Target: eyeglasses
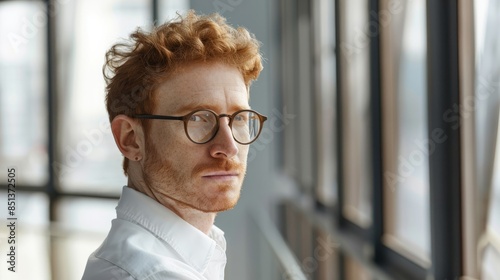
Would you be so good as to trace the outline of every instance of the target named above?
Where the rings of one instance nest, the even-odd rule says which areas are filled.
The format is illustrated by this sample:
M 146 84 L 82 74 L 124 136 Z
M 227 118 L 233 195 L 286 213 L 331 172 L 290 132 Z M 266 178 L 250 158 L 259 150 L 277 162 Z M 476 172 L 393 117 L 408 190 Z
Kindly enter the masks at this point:
M 169 116 L 144 114 L 134 115 L 135 118 L 148 119 L 171 120 L 180 120 L 184 122 L 184 127 L 186 135 L 191 141 L 197 144 L 204 144 L 212 140 L 216 135 L 220 126 L 220 118 L 225 117 L 229 117 L 229 124 L 234 140 L 239 143 L 245 145 L 252 143 L 257 139 L 261 132 L 264 123 L 267 119 L 267 117 L 252 110 L 240 110 L 230 115 L 226 114 L 221 114 L 219 115 L 213 111 L 208 109 L 203 109 L 199 110 L 196 110 L 183 116 Z

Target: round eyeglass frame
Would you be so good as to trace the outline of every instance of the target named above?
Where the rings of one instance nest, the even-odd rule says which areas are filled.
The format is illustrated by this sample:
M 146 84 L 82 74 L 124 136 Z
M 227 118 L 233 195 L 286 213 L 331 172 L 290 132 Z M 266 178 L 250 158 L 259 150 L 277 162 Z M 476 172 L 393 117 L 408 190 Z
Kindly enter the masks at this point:
M 247 109 L 239 110 L 231 114 L 218 114 L 212 110 L 208 109 L 197 109 L 185 115 L 181 116 L 167 116 L 163 115 L 141 114 L 133 115 L 134 118 L 147 119 L 170 120 L 180 120 L 184 122 L 184 129 L 185 133 L 189 140 L 196 144 L 204 144 L 209 142 L 214 139 L 218 132 L 220 127 L 220 118 L 224 117 L 228 117 L 229 121 L 228 126 L 230 127 L 233 138 L 237 143 L 244 145 L 248 145 L 252 143 L 257 140 L 261 133 L 264 123 L 267 119 L 267 117 L 253 110 Z M 188 132 L 188 123 L 192 115 L 196 113 L 202 111 L 206 111 L 212 113 L 215 117 L 216 122 L 214 131 L 212 136 L 208 140 L 201 142 L 194 141 L 190 136 Z M 250 112 L 255 114 L 259 119 L 259 130 L 254 139 L 247 143 L 240 142 L 234 135 L 232 124 L 234 117 L 243 112 Z

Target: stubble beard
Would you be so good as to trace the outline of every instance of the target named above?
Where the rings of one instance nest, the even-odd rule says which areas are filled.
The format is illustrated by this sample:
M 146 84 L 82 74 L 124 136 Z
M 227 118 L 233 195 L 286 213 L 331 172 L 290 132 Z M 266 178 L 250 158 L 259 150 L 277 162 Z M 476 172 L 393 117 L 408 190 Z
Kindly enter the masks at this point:
M 166 198 L 174 201 L 182 207 L 192 208 L 204 212 L 222 212 L 234 208 L 240 196 L 241 191 L 241 187 L 246 170 L 246 164 L 224 159 L 214 159 L 209 163 L 199 164 L 194 167 L 189 177 L 188 172 L 182 172 L 174 167 L 174 164 L 167 159 L 161 157 L 153 143 L 148 143 L 149 138 L 146 142 L 146 150 L 147 156 L 142 167 L 142 172 L 144 181 L 154 194 L 157 201 L 163 204 L 161 200 Z M 195 178 L 199 178 L 201 173 L 221 170 L 230 171 L 234 171 L 240 174 L 240 182 L 236 183 L 237 185 L 226 183 L 222 183 L 216 186 L 214 192 L 223 194 L 223 198 L 216 195 L 212 198 L 207 196 L 204 192 L 195 188 L 193 184 Z M 231 192 L 238 187 L 238 193 L 229 199 L 224 196 L 227 192 Z M 198 187 L 203 188 L 204 186 Z

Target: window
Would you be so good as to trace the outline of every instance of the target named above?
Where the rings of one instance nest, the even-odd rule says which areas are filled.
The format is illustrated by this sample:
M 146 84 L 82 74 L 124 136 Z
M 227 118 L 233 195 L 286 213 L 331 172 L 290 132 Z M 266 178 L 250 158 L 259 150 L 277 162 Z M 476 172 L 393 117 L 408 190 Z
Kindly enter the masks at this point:
M 139 26 L 144 29 L 151 28 L 150 12 L 151 8 L 150 1 L 145 0 L 109 1 L 70 1 L 61 6 L 57 35 L 59 78 L 60 115 L 65 117 L 59 120 L 60 161 L 57 165 L 56 174 L 63 190 L 67 191 L 119 193 L 120 185 L 126 184 L 126 180 L 121 169 L 122 156 L 115 147 L 104 102 L 104 91 L 105 85 L 101 70 L 104 62 L 104 54 L 118 38 L 127 38 L 131 31 Z
M 430 258 L 429 174 L 429 155 L 435 142 L 442 140 L 428 133 L 427 119 L 426 44 L 426 8 L 425 1 L 407 1 L 398 8 L 391 6 L 390 1 L 384 1 L 382 11 L 391 16 L 382 32 L 383 36 L 382 59 L 382 82 L 384 129 L 384 190 L 384 243 L 393 249 L 417 261 L 423 266 L 429 266 Z
M 361 227 L 368 228 L 372 223 L 371 198 L 372 173 L 371 158 L 370 94 L 369 81 L 369 43 L 370 39 L 365 28 L 368 20 L 368 0 L 344 0 L 339 2 L 338 14 L 343 25 L 339 27 L 341 41 L 339 42 L 340 54 L 339 58 L 343 77 L 341 83 L 341 111 L 342 130 L 340 131 L 343 150 L 343 154 L 340 159 L 343 167 L 343 195 L 344 205 L 342 211 L 347 218 Z
M 48 181 L 47 121 L 46 98 L 47 69 L 45 28 L 47 17 L 43 3 L 34 1 L 16 1 L 14 2 L 0 2 L 0 159 L 0 169 L 5 170 L 13 166 L 17 168 L 18 179 L 23 185 L 42 186 Z M 6 179 L 6 172 L 1 172 L 0 178 L 4 183 Z
M 479 258 L 482 264 L 481 271 L 482 279 L 495 279 L 500 273 L 499 267 L 500 269 L 500 138 L 498 134 L 500 131 L 500 124 L 497 133 L 497 138 L 494 168 L 491 187 L 489 201 L 487 205 L 487 217 L 486 228 L 480 240 L 478 249 L 481 252 Z
M 315 96 L 317 143 L 318 150 L 317 155 L 318 166 L 316 195 L 318 200 L 325 206 L 333 206 L 337 198 L 337 185 L 336 138 L 336 68 L 335 45 L 335 9 L 334 2 L 329 0 L 313 1 L 313 17 L 314 43 L 314 68 Z
M 474 4 L 475 52 L 475 91 L 474 100 L 476 110 L 467 113 L 474 112 L 475 116 L 476 140 L 476 175 L 477 179 L 476 208 L 480 235 L 478 246 L 480 268 L 479 269 L 482 279 L 494 279 L 499 275 L 500 259 L 500 147 L 500 132 L 498 128 L 500 124 L 499 112 L 500 106 L 500 67 L 497 62 L 500 58 L 500 36 L 498 32 L 500 5 L 500 0 L 475 0 Z
M 115 214 L 116 198 L 126 181 L 121 168 L 122 157 L 116 148 L 109 129 L 109 122 L 104 103 L 104 83 L 102 72 L 105 51 L 120 38 L 125 39 L 139 26 L 150 30 L 156 17 L 164 21 L 176 14 L 174 10 L 182 13 L 188 8 L 188 0 L 165 1 L 139 0 L 85 1 L 13 1 L 0 1 L 0 170 L 0 200 L 3 204 L 6 200 L 7 167 L 16 167 L 16 213 L 20 220 L 16 235 L 21 244 L 17 248 L 20 257 L 17 279 L 80 279 L 88 257 L 102 241 Z M 13 277 L 3 264 L 0 270 L 0 280 Z M 0 228 L 0 239 L 5 240 L 8 228 L 4 226 Z M 0 252 L 6 252 L 7 242 L 0 242 Z M 0 211 L 0 220 L 5 220 L 7 211 Z
M 287 203 L 301 205 L 286 215 L 287 236 L 298 256 L 303 256 L 300 239 L 308 233 L 302 228 L 328 224 L 331 228 L 327 232 L 339 241 L 339 275 L 349 279 L 377 278 L 381 275 L 396 279 L 460 279 L 496 279 L 500 273 L 500 119 L 500 36 L 498 32 L 500 8 L 500 0 L 415 1 L 371 0 L 333 1 L 335 5 L 336 43 L 338 70 L 338 115 L 340 128 L 334 137 L 338 144 L 339 195 L 336 199 L 342 211 L 327 211 L 317 205 L 299 208 L 316 198 L 322 203 L 324 179 L 321 175 L 324 170 L 327 136 L 321 134 L 323 117 L 328 103 L 322 76 L 326 61 L 319 54 L 326 54 L 325 33 L 321 15 L 326 14 L 328 5 L 321 1 L 308 1 L 313 6 L 314 80 L 313 91 L 317 98 L 315 119 L 318 131 L 316 164 L 319 172 L 317 194 L 305 193 Z M 293 148 L 300 149 L 309 144 L 298 138 Z M 331 222 L 323 221 L 326 215 Z
M 282 25 L 288 27 L 283 30 L 282 36 L 283 44 L 282 62 L 283 88 L 283 111 L 294 115 L 295 120 L 287 124 L 284 134 L 283 162 L 286 173 L 298 180 L 302 189 L 306 193 L 312 191 L 316 181 L 316 163 L 315 159 L 317 151 L 316 147 L 315 122 L 314 108 L 316 107 L 313 88 L 313 44 L 311 40 L 313 31 L 311 15 L 311 5 L 308 1 L 300 0 L 282 1 L 283 16 Z

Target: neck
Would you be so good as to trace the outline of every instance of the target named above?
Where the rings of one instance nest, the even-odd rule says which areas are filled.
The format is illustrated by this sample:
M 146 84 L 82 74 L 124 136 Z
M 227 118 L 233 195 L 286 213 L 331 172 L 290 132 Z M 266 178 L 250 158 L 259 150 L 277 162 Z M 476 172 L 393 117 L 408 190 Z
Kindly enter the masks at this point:
M 208 235 L 213 226 L 216 215 L 216 213 L 206 213 L 195 209 L 189 208 L 180 209 L 178 208 L 165 206 L 175 213 L 184 220 L 198 229 Z
M 181 218 L 199 230 L 207 234 L 209 233 L 214 223 L 217 212 L 204 212 L 193 208 L 187 205 L 172 198 L 165 194 L 159 193 L 146 185 L 144 181 L 140 180 L 133 180 L 129 175 L 128 186 L 129 187 L 150 197 L 164 206 L 173 212 Z

